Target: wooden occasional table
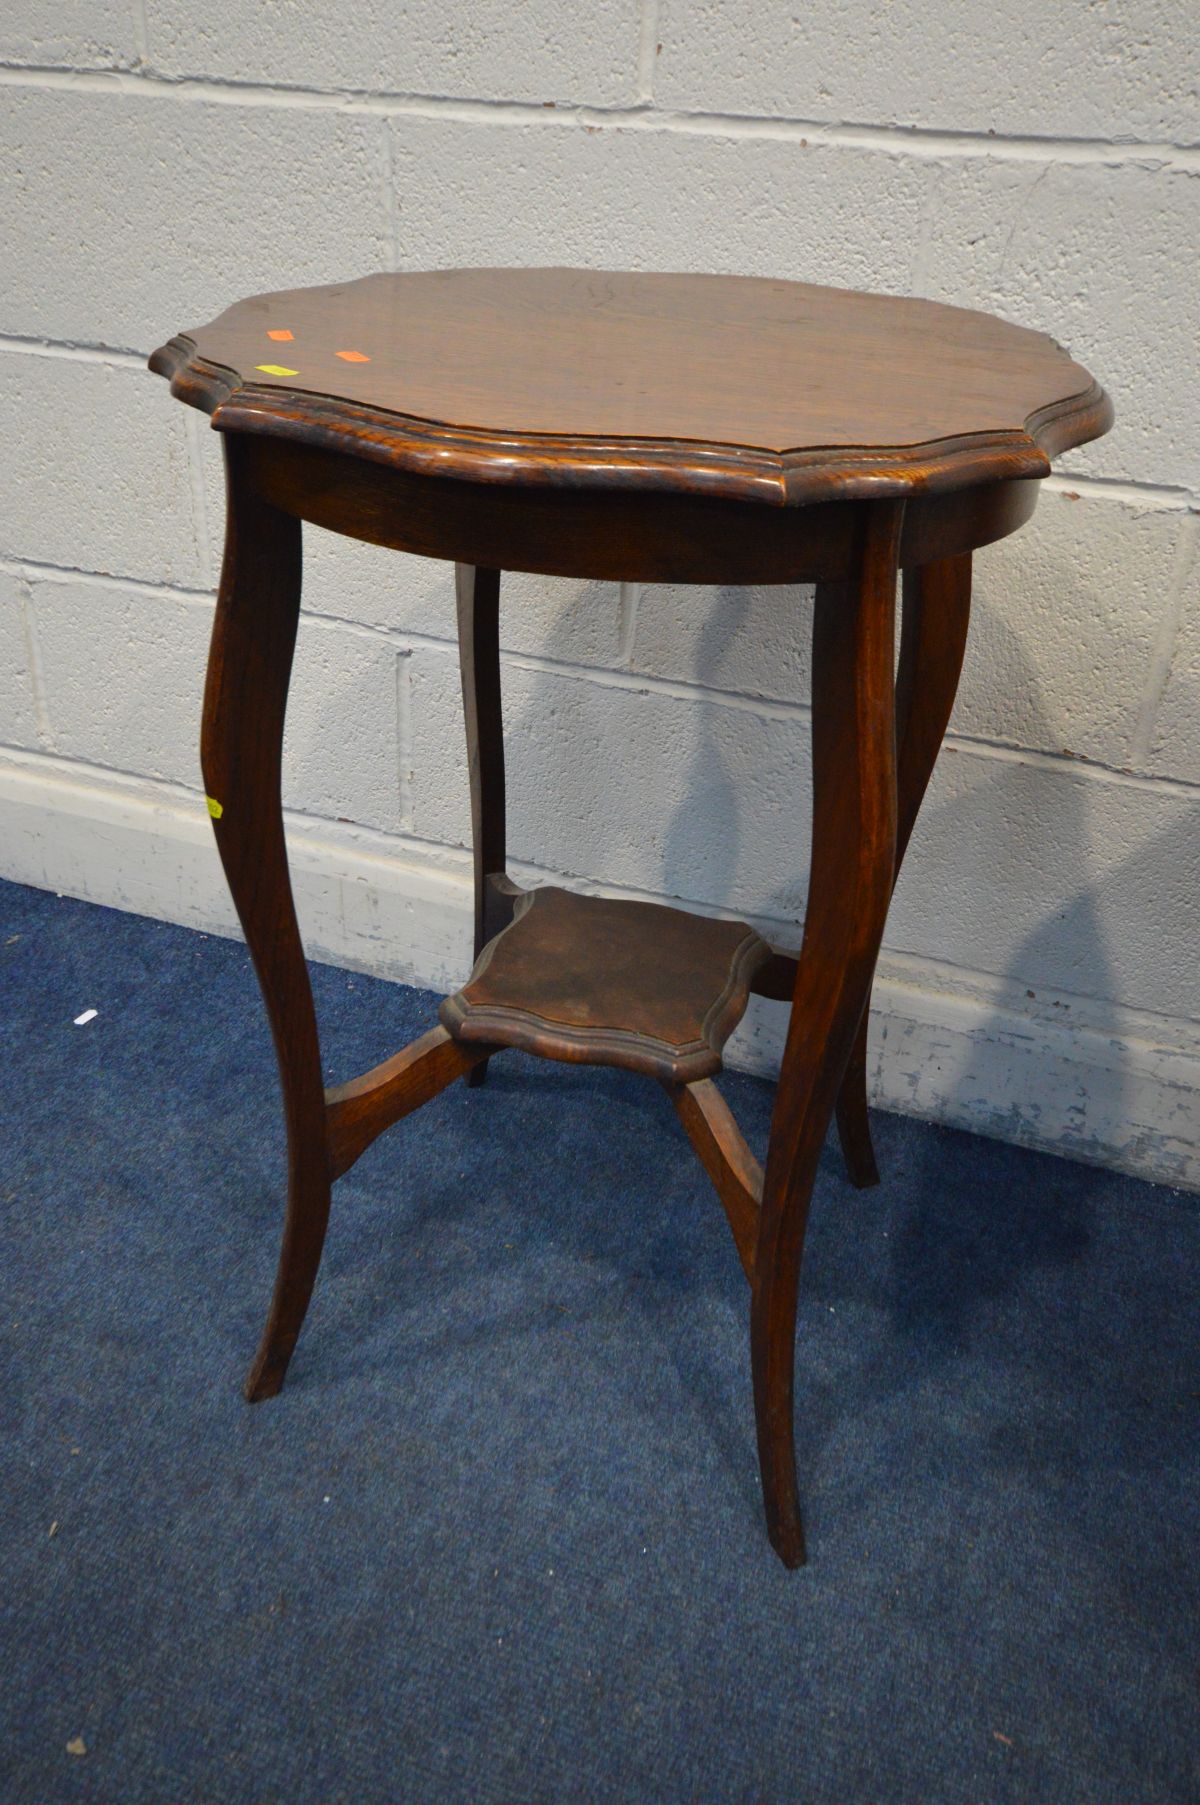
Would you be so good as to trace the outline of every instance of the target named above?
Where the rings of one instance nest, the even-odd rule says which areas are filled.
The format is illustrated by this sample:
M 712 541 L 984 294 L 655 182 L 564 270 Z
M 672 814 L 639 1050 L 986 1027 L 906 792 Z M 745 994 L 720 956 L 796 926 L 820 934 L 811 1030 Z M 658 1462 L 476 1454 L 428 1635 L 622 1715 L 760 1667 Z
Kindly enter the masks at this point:
M 852 1182 L 877 1183 L 864 1086 L 867 1004 L 890 897 L 952 706 L 967 633 L 972 552 L 1028 520 L 1052 454 L 1104 433 L 1113 415 L 1104 391 L 1049 338 L 975 311 L 765 279 L 556 270 L 464 270 L 390 275 L 254 297 L 156 351 L 149 363 L 225 434 L 228 528 L 203 709 L 202 766 L 218 847 L 264 995 L 281 1070 L 290 1180 L 277 1286 L 245 1395 L 258 1401 L 279 1391 L 309 1303 L 325 1236 L 332 1184 L 382 1131 L 460 1077 L 481 1083 L 488 1058 L 503 1048 L 642 1071 L 664 1085 L 724 1207 L 750 1288 L 751 1360 L 769 1538 L 787 1566 L 805 1559 L 792 1439 L 794 1346 L 800 1258 L 818 1154 L 834 1111 Z M 799 958 L 766 944 L 752 928 L 664 907 L 516 887 L 508 876 L 497 605 L 502 569 L 627 581 L 720 584 L 816 583 L 812 674 L 813 820 L 809 897 Z M 424 1036 L 375 1069 L 327 1091 L 287 864 L 280 796 L 281 741 L 301 593 L 301 522 L 455 564 L 474 845 L 476 967 Z M 713 1079 L 751 992 L 792 1003 L 765 1171 L 751 1155 Z M 897 572 L 903 571 L 900 659 L 894 657 Z

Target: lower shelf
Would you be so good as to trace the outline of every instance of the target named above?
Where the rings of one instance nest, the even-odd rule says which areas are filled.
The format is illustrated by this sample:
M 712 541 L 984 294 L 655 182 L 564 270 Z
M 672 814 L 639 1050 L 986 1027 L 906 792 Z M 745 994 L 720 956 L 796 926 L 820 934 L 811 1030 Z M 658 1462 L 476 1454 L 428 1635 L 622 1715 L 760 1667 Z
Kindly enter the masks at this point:
M 755 973 L 774 956 L 768 944 L 745 923 L 717 921 L 660 905 L 577 895 L 553 886 L 529 891 L 518 900 L 512 922 L 484 948 L 466 985 L 441 1004 L 440 1021 L 456 1040 L 514 1047 L 552 1059 L 626 1067 L 674 1084 L 688 1084 L 719 1071 L 723 1046 L 745 1011 Z

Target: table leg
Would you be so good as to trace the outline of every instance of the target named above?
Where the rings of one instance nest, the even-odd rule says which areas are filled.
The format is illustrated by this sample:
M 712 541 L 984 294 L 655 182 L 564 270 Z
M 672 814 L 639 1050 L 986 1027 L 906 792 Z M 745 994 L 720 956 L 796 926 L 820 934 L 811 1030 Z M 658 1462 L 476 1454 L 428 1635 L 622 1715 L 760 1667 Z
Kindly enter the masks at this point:
M 896 574 L 903 504 L 882 502 L 863 508 L 857 575 L 848 582 L 818 584 L 815 607 L 812 675 L 813 791 L 812 854 L 804 934 L 772 1123 L 755 1260 L 751 1316 L 751 1346 L 759 1453 L 768 1532 L 779 1556 L 789 1568 L 804 1562 L 804 1545 L 797 1492 L 793 1426 L 795 1330 L 800 1259 L 817 1161 L 868 992 L 891 893 L 895 857 L 896 791 L 893 676 Z
M 240 440 L 226 436 L 227 518 L 225 551 L 209 659 L 203 714 L 201 760 L 218 849 L 260 984 L 274 1040 L 282 1087 L 288 1150 L 288 1192 L 283 1239 L 272 1303 L 260 1347 L 245 1384 L 245 1396 L 254 1402 L 279 1391 L 305 1316 L 322 1252 L 330 1205 L 330 1169 L 316 1016 L 291 892 L 281 808 L 281 758 L 284 718 L 301 594 L 301 529 L 299 520 L 262 500 L 252 489 Z
M 927 788 L 953 706 L 965 651 L 970 611 L 971 555 L 967 553 L 904 572 L 902 628 L 896 684 L 897 793 L 896 878 Z M 878 1183 L 878 1175 L 868 1120 L 866 1074 L 868 1009 L 865 1005 L 837 1102 L 836 1119 L 844 1157 L 853 1183 L 861 1187 Z
M 499 607 L 500 571 L 458 563 L 455 573 L 460 663 L 468 755 L 474 867 L 474 955 L 477 959 L 487 941 L 505 925 L 511 914 L 489 880 L 506 872 L 505 779 L 499 649 Z M 467 1085 L 474 1088 L 486 1081 L 486 1059 L 468 1073 Z

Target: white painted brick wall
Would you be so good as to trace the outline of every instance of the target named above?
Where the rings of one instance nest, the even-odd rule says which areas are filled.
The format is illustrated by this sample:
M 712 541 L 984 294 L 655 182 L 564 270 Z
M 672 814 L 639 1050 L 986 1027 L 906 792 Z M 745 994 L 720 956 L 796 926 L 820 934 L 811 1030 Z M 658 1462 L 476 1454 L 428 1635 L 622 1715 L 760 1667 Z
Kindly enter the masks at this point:
M 807 720 L 799 710 L 767 711 L 730 699 L 702 698 L 677 686 L 598 682 L 588 674 L 537 668 L 513 659 L 504 673 L 510 804 L 509 844 L 515 859 L 555 871 L 596 878 L 642 892 L 702 901 L 723 910 L 794 920 L 802 911 L 809 825 Z M 412 656 L 413 828 L 421 838 L 461 843 L 469 840 L 469 817 L 463 783 L 446 779 L 461 763 L 462 724 L 456 659 L 450 649 L 419 648 Z
M 46 698 L 48 748 L 60 756 L 87 764 L 187 785 L 194 784 L 206 642 L 211 626 L 212 604 L 172 592 L 56 575 L 50 580 L 29 581 L 30 611 Z
M 246 292 L 293 285 L 298 266 L 313 283 L 384 267 L 386 259 L 384 128 L 373 119 L 321 109 L 267 108 L 172 96 L 170 89 L 101 87 L 6 89 L 0 115 L 0 164 L 5 174 L 7 266 L 0 304 L 0 332 L 143 351 L 162 340 L 164 318 L 174 321 L 171 331 L 198 324 Z
M 1196 67 L 1182 0 L 1038 0 L 950 0 L 934 10 L 923 0 L 839 0 L 839 4 L 802 7 L 773 0 L 660 0 L 657 38 L 662 42 L 653 92 L 664 107 L 817 120 L 1045 137 L 1194 141 L 1200 128 Z
M 1170 647 L 1172 627 L 1176 631 L 1161 701 L 1148 722 L 1145 764 L 1153 772 L 1200 786 L 1200 529 L 1200 523 L 1194 515 L 1190 520 L 1180 562 L 1184 573 L 1172 619 L 1168 615 L 1163 643 Z
M 188 420 L 163 416 L 162 383 L 136 364 L 0 347 L 0 555 L 57 566 L 193 585 L 205 580 L 207 550 L 197 529 L 192 500 Z
M 0 20 L 0 61 L 41 68 L 59 66 L 68 69 L 108 69 L 132 67 L 137 59 L 138 48 L 134 6 L 130 0 L 26 0 L 21 4 L 6 6 Z
M 31 671 L 31 630 L 28 615 L 29 587 L 11 572 L 0 573 L 0 714 L 7 744 L 23 748 L 37 748 L 41 742 Z
M 1200 240 L 1200 152 L 1192 150 L 1178 166 L 1141 152 L 1122 162 L 1114 149 L 1112 162 L 1043 160 L 1025 164 L 1021 182 L 1005 170 L 998 181 L 989 162 L 965 171 L 942 164 L 935 178 L 929 227 L 915 286 L 933 299 L 990 307 L 1021 323 L 1049 330 L 1090 368 L 1094 367 L 1117 400 L 1117 423 L 1109 436 L 1063 459 L 1063 468 L 1102 477 L 1176 486 L 1194 497 L 1200 461 L 1200 286 L 1186 278 Z M 1189 12 L 1191 33 L 1200 41 L 1200 12 Z M 1193 72 L 1200 63 L 1199 43 L 1191 48 Z M 1002 219 L 1003 235 L 991 228 Z
M 1099 765 L 1123 769 L 1132 763 L 1155 646 L 1188 530 L 1188 515 L 1148 499 L 1128 502 L 1086 491 L 1043 493 L 1030 528 L 980 552 L 975 558 L 971 639 L 951 728 L 964 736 L 1091 760 Z
M 501 116 L 465 127 L 457 119 L 406 114 L 390 124 L 396 200 L 396 259 L 399 266 L 566 262 L 593 266 L 724 271 L 792 277 L 874 289 L 905 288 L 931 177 L 925 166 L 875 149 L 748 135 L 731 128 L 693 132 L 652 128 L 650 116 L 573 118 L 557 112 L 535 122 Z
M 175 78 L 213 77 L 227 81 L 298 85 L 319 91 L 372 90 L 388 93 L 623 104 L 636 99 L 641 15 L 640 0 L 590 0 L 586 7 L 563 5 L 560 0 L 472 0 L 471 5 L 447 5 L 444 0 L 294 0 L 290 6 L 245 3 L 201 10 L 172 0 L 145 0 L 150 66 Z
M 643 589 L 638 599 L 631 663 L 636 670 L 707 688 L 796 703 L 808 701 L 811 669 L 812 589 L 807 585 L 746 588 L 655 585 Z
M 1177 786 L 1118 779 L 1101 783 L 1072 762 L 986 754 L 951 744 L 939 763 L 897 890 L 888 941 L 896 950 L 970 969 L 1005 973 L 1027 984 L 1094 998 L 1116 998 L 1153 1013 L 1200 1019 L 1200 964 L 1189 950 L 1195 935 L 1195 899 L 1200 893 L 1200 835 L 1195 796 Z
M 591 7 L 442 0 L 217 0 L 202 10 L 171 0 L 8 0 L 0 31 L 0 841 L 7 871 L 123 905 L 227 927 L 229 918 L 201 804 L 196 749 L 200 685 L 224 515 L 218 439 L 140 366 L 153 345 L 251 291 L 388 268 L 498 262 L 745 271 L 930 296 L 993 310 L 1055 334 L 1101 377 L 1117 401 L 1116 431 L 1066 460 L 1023 533 L 978 555 L 974 631 L 950 737 L 898 891 L 883 962 L 874 1069 L 890 1102 L 1200 1185 L 1200 984 L 1195 925 L 1200 876 L 1200 291 L 1200 13 L 1173 0 L 968 0 L 936 10 L 905 0 L 799 7 L 776 0 L 597 0 Z M 503 585 L 512 854 L 523 870 L 749 916 L 794 943 L 803 914 L 808 830 L 809 592 L 575 583 L 515 575 Z M 467 961 L 467 810 L 450 570 L 312 532 L 284 763 L 301 909 L 317 951 L 431 982 L 447 982 Z M 750 1064 L 777 1051 L 780 1011 L 764 1005 L 737 1042 Z

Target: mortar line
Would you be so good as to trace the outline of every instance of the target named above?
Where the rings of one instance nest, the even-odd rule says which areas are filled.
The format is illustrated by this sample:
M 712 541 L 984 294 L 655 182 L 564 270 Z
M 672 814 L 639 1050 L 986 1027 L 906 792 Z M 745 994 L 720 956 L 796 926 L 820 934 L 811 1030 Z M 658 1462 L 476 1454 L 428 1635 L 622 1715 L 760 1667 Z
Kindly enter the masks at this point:
M 808 701 L 754 696 L 701 684 L 598 665 L 594 666 L 538 653 L 501 648 L 502 668 L 517 669 L 536 675 L 551 675 L 627 693 L 660 695 L 668 699 L 721 706 L 774 718 L 806 718 L 810 711 Z M 306 608 L 302 617 L 311 623 L 387 643 L 428 650 L 457 663 L 457 641 L 402 628 L 379 627 Z
M 1111 765 L 1076 754 L 1067 755 L 1011 745 L 1001 741 L 954 732 L 946 735 L 942 746 L 945 751 L 1062 774 L 1066 772 L 1105 786 L 1149 792 L 1191 796 L 1200 795 L 1200 780 L 1148 773 Z
M 30 674 L 30 680 L 38 738 L 44 752 L 54 754 L 55 740 L 50 713 L 32 588 L 27 578 L 21 577 L 17 585 L 21 608 L 23 631 Z
M 142 371 L 146 369 L 147 358 L 144 352 L 123 347 L 112 347 L 96 343 L 76 342 L 32 335 L 0 334 L 0 351 L 23 355 L 42 355 L 66 359 L 135 367 Z
M 93 764 L 57 753 L 16 746 L 0 748 L 0 775 L 40 774 L 150 808 L 172 802 L 194 812 L 198 822 L 203 822 L 202 789 L 168 778 L 155 778 L 119 767 Z M 469 889 L 470 849 L 462 844 L 432 839 L 410 830 L 400 831 L 317 815 L 289 806 L 284 808 L 285 827 L 292 832 L 326 835 L 329 844 L 344 851 L 354 848 L 382 861 L 414 854 L 432 856 L 433 868 L 459 879 Z M 774 941 L 795 951 L 803 915 L 778 915 L 728 906 L 681 894 L 550 867 L 533 860 L 513 858 L 508 868 L 517 879 L 566 882 L 588 891 L 694 908 L 716 918 L 745 920 Z M 991 1001 L 1020 1000 L 1005 974 L 884 945 L 880 960 L 882 980 L 954 996 L 967 987 Z M 1094 1030 L 1154 1041 L 1182 1022 L 1192 1034 L 1196 1025 L 1186 1018 L 1138 1008 L 1117 999 L 1048 985 L 1037 986 L 1038 1001 L 1058 997 L 1075 1004 L 1095 1004 L 1115 1015 L 1111 1028 Z M 1024 980 L 1014 981 L 1023 993 Z
M 1077 492 L 1133 505 L 1183 509 L 1197 506 L 1197 491 L 1180 484 L 1160 484 L 1143 479 L 1059 471 L 1042 479 L 1049 492 Z M 43 356 L 146 369 L 146 356 L 142 351 L 102 344 L 0 333 L 0 351 L 20 355 Z M 396 259 L 399 263 L 399 244 L 397 236 Z
M 1187 583 L 1200 541 L 1200 516 L 1191 513 L 1182 525 L 1167 589 L 1167 598 L 1159 624 L 1137 722 L 1130 741 L 1130 763 L 1136 767 L 1144 766 L 1150 755 L 1159 710 L 1169 680 L 1173 658 L 1181 626 Z
M 910 293 L 920 296 L 925 286 L 936 204 L 936 200 L 942 186 L 942 172 L 935 168 L 925 183 L 909 279 Z
M 790 139 L 801 138 L 811 144 L 833 144 L 850 148 L 887 150 L 927 158 L 957 156 L 972 159 L 1091 164 L 1166 163 L 1193 171 L 1200 167 L 1200 146 L 1162 141 L 1026 135 L 954 130 L 942 127 L 881 125 L 868 122 L 831 122 L 784 117 L 657 110 L 629 117 L 630 129 L 654 128 L 691 134 Z
M 187 408 L 185 423 L 190 487 L 193 513 L 193 529 L 197 544 L 198 559 L 206 590 L 211 592 L 215 587 L 215 577 L 204 471 L 203 450 L 199 437 L 200 418 L 195 409 Z
M 657 55 L 657 45 L 660 11 L 660 0 L 642 0 L 637 72 L 638 94 L 643 103 L 652 104 Z
M 1038 984 L 1031 995 L 1025 979 L 966 965 L 942 957 L 887 948 L 886 943 L 880 955 L 876 978 L 890 985 L 970 1001 L 981 1001 L 991 1008 L 1017 1013 L 1070 1035 L 1086 1032 L 1123 1039 L 1134 1039 L 1186 1057 L 1196 1057 L 1200 1032 L 1192 1018 L 1139 1007 L 1095 992 L 1067 990 L 1053 984 Z M 1067 1007 L 1055 1012 L 1056 1000 Z
M 380 122 L 384 140 L 383 155 L 384 208 L 384 219 L 389 249 L 389 266 L 393 271 L 402 268 L 400 249 L 400 222 L 395 163 L 394 135 L 390 118 Z
M 195 788 L 176 779 L 153 777 L 115 765 L 101 765 L 54 753 L 14 747 L 0 749 L 0 772 L 44 774 L 94 790 L 116 790 L 121 798 L 150 808 L 169 800 L 194 811 L 198 821 L 204 821 L 203 792 L 198 772 Z M 414 852 L 440 855 L 445 865 L 469 879 L 471 855 L 470 846 L 430 838 L 410 829 L 399 832 L 364 823 L 325 817 L 286 805 L 282 809 L 287 830 L 330 830 L 330 840 L 338 846 L 355 843 L 370 855 L 381 858 Z M 639 899 L 688 904 L 725 919 L 743 919 L 733 908 L 661 891 L 596 879 L 583 872 L 556 869 L 528 860 L 510 859 L 510 872 L 519 877 L 567 881 L 595 891 L 605 890 Z M 755 914 L 751 919 L 797 933 L 798 923 L 794 917 Z
M 476 123 L 614 127 L 688 134 L 789 139 L 854 148 L 900 150 L 919 157 L 956 157 L 1108 164 L 1144 161 L 1200 171 L 1200 145 L 1175 141 L 975 132 L 949 128 L 837 122 L 754 114 L 558 101 L 543 102 L 353 88 L 335 89 L 223 79 L 166 76 L 161 71 L 73 70 L 10 62 L 0 65 L 0 85 L 63 90 L 86 89 L 148 97 L 172 96 L 185 102 L 432 117 Z
M 1196 507 L 1196 493 L 1182 486 L 1157 484 L 1131 479 L 1056 472 L 1041 480 L 1046 493 L 1084 497 L 1120 505 L 1155 508 L 1164 511 L 1185 512 Z
M 163 799 L 189 803 L 202 801 L 203 795 L 199 770 L 194 788 L 178 780 L 151 776 L 122 767 L 98 764 L 55 751 L 37 751 L 27 748 L 7 747 L 0 763 L 0 771 L 42 773 L 86 787 L 103 788 L 101 780 L 117 779 L 117 787 L 127 799 L 143 802 L 150 806 Z M 154 791 L 153 795 L 138 792 Z
M 7 555 L 0 555 L 0 572 L 33 581 L 68 583 L 77 581 L 101 587 L 142 594 L 154 599 L 186 600 L 211 604 L 213 599 L 210 591 L 194 589 L 188 586 L 96 571 Z
M 535 653 L 508 651 L 502 657 L 509 666 L 536 674 L 554 675 L 632 694 L 656 695 L 667 699 L 726 707 L 736 711 L 752 713 L 761 718 L 804 719 L 811 713 L 808 701 L 758 696 L 722 689 L 699 682 L 666 678 L 642 671 L 617 670 L 606 666 L 595 667 Z
M 1007 264 L 1009 255 L 1018 233 L 1023 225 L 1037 190 L 1051 174 L 1052 163 L 1045 161 L 1031 182 L 1022 188 L 1011 211 L 1004 243 L 996 266 L 995 285 L 999 289 Z
M 412 832 L 413 816 L 413 749 L 414 745 L 412 717 L 411 676 L 412 648 L 402 647 L 397 649 L 396 664 L 397 788 L 399 815 L 406 832 Z
M 659 693 L 676 700 L 705 701 L 759 713 L 804 718 L 809 712 L 808 701 L 753 696 L 699 683 L 657 677 L 650 673 L 626 671 L 505 648 L 501 653 L 504 663 L 538 674 L 556 675 L 631 692 Z M 186 601 L 212 607 L 212 591 L 0 555 L 0 571 L 20 578 L 32 575 L 35 580 L 63 583 L 77 581 L 155 599 Z M 457 640 L 399 627 L 383 627 L 333 614 L 318 608 L 303 607 L 302 620 L 323 629 L 333 629 L 406 651 L 419 648 L 457 659 Z
M 623 581 L 619 587 L 617 664 L 624 669 L 632 669 L 636 636 L 637 620 L 642 590 L 642 585 Z
M 150 64 L 148 21 L 146 6 L 146 0 L 131 0 L 139 61 L 142 69 L 149 72 Z
M 750 696 L 710 686 L 598 666 L 594 667 L 542 655 L 504 650 L 503 662 L 536 674 L 554 675 L 632 693 L 658 694 L 670 699 L 730 708 L 764 717 L 804 720 L 811 713 L 809 701 Z M 1099 781 L 1188 794 L 1200 791 L 1200 782 L 1172 776 L 1144 774 L 1074 755 L 1069 757 L 956 731 L 946 735 L 945 746 L 965 753 L 1060 771 L 1066 768 Z M 161 599 L 213 606 L 212 593 L 186 587 L 0 556 L 0 571 L 20 578 L 54 582 L 80 581 Z M 302 618 L 313 624 L 404 649 L 425 649 L 451 659 L 457 656 L 456 641 L 400 628 L 385 628 L 306 608 Z
M 556 676 L 600 688 L 728 709 L 766 719 L 803 721 L 812 715 L 809 700 L 789 700 L 720 689 L 700 682 L 664 678 L 642 671 L 617 670 L 609 666 L 591 666 L 535 653 L 502 650 L 502 664 L 535 675 Z M 958 731 L 946 734 L 944 746 L 971 755 L 1085 776 L 1092 780 L 1145 789 L 1164 789 L 1186 793 L 1200 791 L 1200 781 L 1141 773 L 1078 754 L 1053 753 Z M 455 642 L 396 628 L 377 628 L 306 610 L 308 620 L 365 637 L 388 641 L 401 640 L 416 649 L 426 649 L 452 660 L 458 655 Z

